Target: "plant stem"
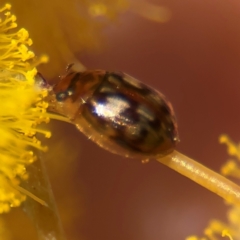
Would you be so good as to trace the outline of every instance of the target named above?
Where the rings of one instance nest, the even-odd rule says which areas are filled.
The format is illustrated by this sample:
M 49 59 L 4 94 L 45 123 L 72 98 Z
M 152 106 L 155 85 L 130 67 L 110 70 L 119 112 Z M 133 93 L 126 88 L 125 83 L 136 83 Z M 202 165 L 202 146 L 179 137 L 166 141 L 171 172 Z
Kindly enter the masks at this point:
M 156 160 L 160 162 L 188 178 L 218 195 L 227 201 L 236 204 L 240 206 L 240 186 L 232 182 L 223 176 L 213 171 L 194 160 L 176 151 L 162 158 Z

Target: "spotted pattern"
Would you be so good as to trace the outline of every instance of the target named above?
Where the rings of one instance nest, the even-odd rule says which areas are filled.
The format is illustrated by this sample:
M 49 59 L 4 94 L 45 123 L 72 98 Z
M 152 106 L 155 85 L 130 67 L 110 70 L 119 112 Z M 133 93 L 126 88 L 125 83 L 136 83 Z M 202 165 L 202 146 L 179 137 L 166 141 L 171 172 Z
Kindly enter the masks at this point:
M 106 72 L 100 75 L 93 71 L 92 76 L 94 80 L 83 81 L 88 78 L 81 77 L 82 73 L 75 73 L 69 82 L 68 87 L 61 91 L 56 92 L 56 96 L 63 95 L 63 101 L 65 101 L 66 97 L 71 99 L 72 103 L 76 102 L 79 97 L 84 98 L 84 102 L 81 103 L 75 117 L 73 120 L 81 131 L 98 144 L 104 148 L 112 152 L 131 157 L 140 156 L 144 157 L 163 156 L 174 150 L 175 146 L 178 141 L 178 135 L 176 121 L 171 105 L 161 93 L 129 76 L 123 73 L 113 72 Z M 90 82 L 94 82 L 94 86 L 91 89 L 88 94 L 86 85 Z M 85 88 L 84 94 L 76 95 L 76 91 L 80 92 L 79 87 Z

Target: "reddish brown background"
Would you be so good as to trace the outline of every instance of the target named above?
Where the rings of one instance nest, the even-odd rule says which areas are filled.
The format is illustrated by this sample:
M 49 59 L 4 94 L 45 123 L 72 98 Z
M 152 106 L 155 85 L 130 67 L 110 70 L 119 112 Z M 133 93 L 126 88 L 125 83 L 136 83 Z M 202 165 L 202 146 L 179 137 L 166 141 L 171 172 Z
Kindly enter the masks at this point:
M 104 30 L 106 40 L 104 48 L 99 52 L 78 53 L 79 59 L 90 69 L 121 70 L 153 86 L 163 92 L 173 104 L 177 116 L 181 141 L 178 150 L 217 171 L 228 157 L 224 146 L 219 145 L 218 138 L 221 133 L 227 133 L 237 142 L 240 138 L 239 130 L 240 116 L 239 112 L 240 92 L 239 88 L 240 68 L 240 5 L 238 0 L 233 1 L 205 0 L 171 0 L 153 2 L 169 7 L 172 12 L 172 17 L 169 22 L 162 24 L 149 21 L 129 12 L 121 16 L 118 23 Z M 71 208 L 71 200 L 65 205 L 60 202 L 64 194 L 64 189 L 69 189 L 81 199 L 77 205 L 79 209 L 71 209 L 76 218 L 70 227 L 65 226 L 68 239 L 105 240 L 163 240 L 183 239 L 190 234 L 201 234 L 210 219 L 214 218 L 225 219 L 226 209 L 221 199 L 213 194 L 155 161 L 143 165 L 135 160 L 125 159 L 102 150 L 70 125 L 53 122 L 52 152 L 60 137 L 69 148 L 59 159 L 59 165 L 70 164 L 74 165 L 74 171 L 64 180 L 64 175 L 55 178 L 51 171 L 54 167 L 49 158 L 47 162 L 57 201 L 60 206 L 60 214 L 63 208 Z

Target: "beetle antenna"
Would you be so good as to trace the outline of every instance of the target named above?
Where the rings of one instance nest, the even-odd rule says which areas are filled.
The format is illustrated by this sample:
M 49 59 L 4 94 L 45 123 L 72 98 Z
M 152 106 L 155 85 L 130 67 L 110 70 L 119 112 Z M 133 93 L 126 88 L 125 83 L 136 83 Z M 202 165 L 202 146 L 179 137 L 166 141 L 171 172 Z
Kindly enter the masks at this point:
M 71 64 L 68 64 L 66 68 L 66 71 L 68 74 L 74 65 L 74 63 L 69 63 Z

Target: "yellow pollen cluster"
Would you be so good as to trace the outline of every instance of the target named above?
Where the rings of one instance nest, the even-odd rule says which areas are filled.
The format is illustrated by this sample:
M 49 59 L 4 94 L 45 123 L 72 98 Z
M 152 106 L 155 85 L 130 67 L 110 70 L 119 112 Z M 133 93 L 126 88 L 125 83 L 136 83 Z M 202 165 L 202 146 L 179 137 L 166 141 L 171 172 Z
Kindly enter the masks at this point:
M 35 85 L 34 78 L 37 72 L 34 61 L 34 53 L 28 50 L 28 46 L 32 45 L 32 40 L 29 39 L 28 32 L 24 29 L 13 31 L 17 26 L 16 22 L 16 17 L 9 12 L 11 5 L 7 4 L 0 10 L 0 213 L 7 212 L 13 207 L 19 206 L 26 196 L 18 190 L 22 188 L 19 186 L 20 180 L 27 178 L 26 166 L 33 162 L 36 158 L 32 149 L 46 150 L 35 136 L 37 132 L 45 134 L 46 137 L 50 137 L 50 132 L 36 128 L 39 123 L 49 121 L 49 117 L 46 112 L 47 104 L 42 99 L 46 96 L 47 92 L 41 89 Z M 39 60 L 41 62 L 46 61 L 45 57 Z

